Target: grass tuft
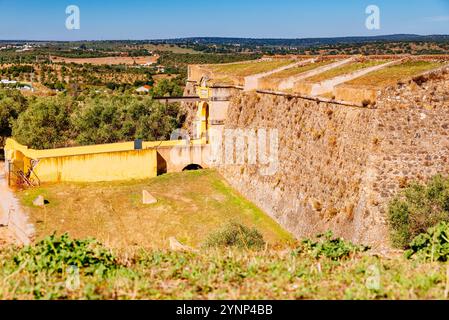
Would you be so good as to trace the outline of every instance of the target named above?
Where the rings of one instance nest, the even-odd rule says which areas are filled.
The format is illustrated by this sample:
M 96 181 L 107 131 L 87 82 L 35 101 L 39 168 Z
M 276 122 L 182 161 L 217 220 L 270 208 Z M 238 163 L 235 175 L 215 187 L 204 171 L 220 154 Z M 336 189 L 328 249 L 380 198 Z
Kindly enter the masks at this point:
M 332 233 L 333 232 L 329 231 L 324 234 L 317 235 L 318 241 L 313 241 L 309 239 L 302 240 L 301 246 L 297 249 L 297 253 L 305 253 L 310 255 L 315 258 L 325 257 L 334 260 L 339 260 L 346 259 L 357 253 L 368 251 L 369 247 L 356 245 L 350 242 L 345 241 L 341 238 L 335 238 Z
M 242 249 L 251 249 L 260 250 L 265 246 L 265 242 L 261 233 L 255 228 L 251 229 L 241 224 L 234 222 L 230 222 L 221 230 L 211 234 L 206 241 L 205 246 L 210 248 L 223 247 L 227 248 L 232 247 L 236 247 Z

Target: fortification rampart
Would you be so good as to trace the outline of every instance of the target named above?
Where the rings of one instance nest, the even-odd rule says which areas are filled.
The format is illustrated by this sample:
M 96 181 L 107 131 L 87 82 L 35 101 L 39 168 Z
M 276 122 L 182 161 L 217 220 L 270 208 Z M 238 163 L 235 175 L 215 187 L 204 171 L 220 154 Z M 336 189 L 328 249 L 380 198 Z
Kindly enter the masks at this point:
M 230 103 L 225 128 L 268 128 L 277 129 L 279 133 L 279 169 L 274 176 L 261 176 L 257 165 L 228 165 L 220 167 L 220 171 L 233 186 L 271 215 L 292 233 L 299 237 L 309 236 L 331 229 L 339 235 L 357 242 L 378 246 L 388 246 L 388 228 L 386 220 L 386 208 L 393 195 L 409 181 L 417 179 L 426 179 L 438 173 L 448 174 L 449 118 L 447 111 L 449 104 L 449 77 L 446 72 L 417 82 L 412 81 L 378 92 L 376 108 L 359 108 L 306 100 L 301 98 L 258 93 L 238 93 Z

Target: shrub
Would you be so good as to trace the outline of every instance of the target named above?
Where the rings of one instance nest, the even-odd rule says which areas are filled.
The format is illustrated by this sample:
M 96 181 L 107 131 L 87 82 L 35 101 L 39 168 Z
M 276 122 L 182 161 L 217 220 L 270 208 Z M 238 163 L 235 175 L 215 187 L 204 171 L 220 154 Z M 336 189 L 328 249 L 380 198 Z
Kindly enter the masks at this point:
M 18 91 L 14 90 L 0 90 L 0 138 L 10 137 L 12 132 L 12 123 L 19 115 L 22 112 L 27 108 L 27 101 L 25 97 Z
M 372 106 L 372 104 L 371 100 L 367 99 L 364 99 L 362 102 L 362 106 L 365 107 L 369 107 L 371 104 Z
M 70 138 L 70 113 L 73 106 L 73 102 L 70 98 L 62 96 L 55 97 L 38 98 L 32 101 L 27 109 L 19 115 L 13 126 L 13 136 L 21 143 L 31 147 L 40 149 L 61 147 L 66 146 Z
M 206 241 L 205 246 L 208 247 L 235 247 L 247 249 L 261 249 L 265 246 L 265 242 L 262 235 L 259 231 L 255 229 L 251 229 L 241 224 L 235 222 L 231 222 L 221 230 L 210 235 Z
M 150 141 L 169 139 L 173 130 L 180 127 L 183 120 L 182 114 L 177 105 L 172 104 L 168 105 L 161 104 L 152 100 L 151 98 L 138 98 L 125 95 L 121 97 L 107 97 L 102 96 L 91 99 L 86 99 L 84 106 L 76 111 L 72 116 L 72 123 L 73 129 L 77 134 L 76 141 L 82 145 L 109 143 L 133 140 L 138 138 Z
M 405 189 L 389 203 L 388 216 L 391 234 L 391 241 L 394 246 L 400 248 L 407 248 L 410 241 L 420 234 L 426 232 L 428 228 L 432 227 L 443 221 L 449 222 L 449 179 L 443 177 L 439 175 L 431 179 L 426 185 L 415 182 Z
M 419 235 L 410 243 L 410 249 L 405 252 L 406 258 L 411 258 L 414 256 L 420 260 L 429 261 L 434 261 L 447 262 L 449 259 L 449 224 L 445 222 L 442 222 L 435 226 L 436 227 L 429 228 L 427 232 Z
M 347 258 L 356 253 L 361 252 L 367 251 L 370 247 L 356 245 L 350 242 L 345 241 L 341 238 L 334 238 L 332 231 L 329 231 L 324 234 L 317 235 L 318 241 L 315 242 L 309 239 L 302 240 L 301 246 L 297 249 L 296 253 L 306 253 L 310 255 L 315 258 L 319 258 L 323 256 L 330 259 L 335 260 L 339 260 Z
M 153 89 L 153 95 L 159 97 L 167 96 L 174 97 L 178 97 L 183 95 L 183 91 L 181 87 L 174 81 L 164 79 L 157 83 L 157 84 Z
M 17 112 L 3 111 L 2 97 L 0 93 L 0 137 L 5 130 L 6 137 L 10 135 L 8 123 L 13 122 L 12 136 L 19 142 L 32 148 L 43 149 L 72 146 L 77 144 L 84 145 L 111 143 L 141 139 L 151 141 L 169 139 L 172 132 L 181 126 L 185 118 L 184 111 L 180 110 L 178 104 L 162 104 L 149 98 L 141 98 L 125 94 L 118 96 L 97 94 L 93 95 L 80 95 L 76 99 L 67 95 L 61 94 L 55 97 L 39 97 L 30 99 L 28 108 L 15 118 Z M 9 106 L 9 100 L 5 100 Z
M 29 272 L 35 273 L 44 272 L 49 274 L 65 272 L 68 267 L 75 266 L 79 268 L 84 274 L 89 275 L 95 274 L 100 275 L 116 267 L 116 260 L 112 253 L 106 249 L 95 240 L 91 239 L 81 240 L 73 240 L 66 234 L 59 237 L 53 235 L 46 238 L 34 245 L 25 247 L 14 256 L 14 261 L 18 266 L 22 266 Z

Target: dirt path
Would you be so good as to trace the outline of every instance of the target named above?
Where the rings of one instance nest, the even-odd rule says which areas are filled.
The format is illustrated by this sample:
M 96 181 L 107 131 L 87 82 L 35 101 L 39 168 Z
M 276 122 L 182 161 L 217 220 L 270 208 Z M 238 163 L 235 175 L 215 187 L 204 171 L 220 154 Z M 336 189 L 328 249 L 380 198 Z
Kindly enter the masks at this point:
M 19 243 L 28 244 L 31 242 L 31 238 L 34 232 L 33 226 L 28 224 L 28 217 L 21 207 L 17 199 L 8 187 L 5 175 L 4 167 L 4 163 L 0 161 L 0 236 L 0 243 L 11 243 L 15 237 Z
M 0 227 L 0 249 L 4 246 L 6 246 L 12 244 L 16 244 L 19 242 L 13 236 L 7 227 Z
M 3 187 L 0 186 L 0 226 L 5 225 L 6 225 L 6 215 L 5 208 L 7 207 L 6 200 L 7 199 L 6 195 L 3 194 Z M 4 166 L 4 162 L 0 162 L 0 185 L 3 185 L 3 183 L 5 180 Z

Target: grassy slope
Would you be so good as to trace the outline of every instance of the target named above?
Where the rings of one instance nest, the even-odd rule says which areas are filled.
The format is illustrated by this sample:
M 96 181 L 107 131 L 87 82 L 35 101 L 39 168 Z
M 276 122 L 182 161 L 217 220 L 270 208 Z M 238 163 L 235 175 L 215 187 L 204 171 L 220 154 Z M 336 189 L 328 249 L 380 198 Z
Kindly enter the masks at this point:
M 76 238 L 94 237 L 110 246 L 119 248 L 125 247 L 168 248 L 168 238 L 173 236 L 185 244 L 192 246 L 199 246 L 211 232 L 221 227 L 229 221 L 239 221 L 249 226 L 258 228 L 271 245 L 282 244 L 293 239 L 281 227 L 254 205 L 242 197 L 225 183 L 220 175 L 214 171 L 205 170 L 164 175 L 150 180 L 142 181 L 86 184 L 55 184 L 19 193 L 19 197 L 24 205 L 29 209 L 32 222 L 36 225 L 39 239 L 54 232 L 61 233 L 67 232 Z M 141 203 L 143 189 L 147 190 L 158 199 L 158 203 L 153 205 L 145 205 Z M 43 195 L 50 203 L 44 209 L 33 207 L 32 202 L 38 195 Z
M 409 61 L 398 65 L 394 65 L 369 74 L 365 76 L 355 79 L 346 83 L 348 85 L 363 86 L 365 85 L 377 87 L 382 87 L 396 84 L 400 80 L 404 80 L 418 75 L 422 73 L 442 66 L 442 63 L 429 61 Z
M 323 61 L 315 63 L 312 63 L 301 66 L 296 67 L 287 69 L 277 73 L 273 74 L 266 78 L 273 79 L 280 79 L 287 78 L 289 77 L 298 75 L 305 72 L 313 70 L 319 67 L 327 65 L 332 63 L 336 61 L 333 60 L 326 60 L 328 61 Z
M 324 81 L 322 80 L 332 79 L 336 77 L 354 72 L 359 71 L 363 69 L 373 67 L 378 65 L 387 63 L 389 61 L 381 60 L 383 61 L 375 60 L 370 60 L 372 61 L 360 62 L 350 63 L 327 71 L 312 77 L 306 79 L 306 81 L 317 82 Z
M 292 64 L 295 60 L 279 59 L 268 61 L 239 63 L 233 64 L 217 65 L 211 66 L 213 72 L 217 73 L 226 74 L 232 76 L 243 77 L 247 76 L 266 72 Z

